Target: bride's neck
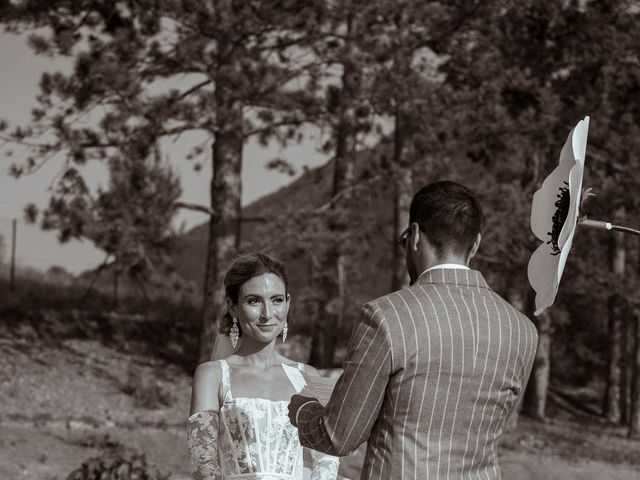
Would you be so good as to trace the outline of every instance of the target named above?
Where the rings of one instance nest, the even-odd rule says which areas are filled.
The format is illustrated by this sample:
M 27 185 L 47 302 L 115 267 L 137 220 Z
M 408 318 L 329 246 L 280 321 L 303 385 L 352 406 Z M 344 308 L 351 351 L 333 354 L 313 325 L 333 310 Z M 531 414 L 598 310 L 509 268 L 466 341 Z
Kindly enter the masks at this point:
M 251 365 L 266 368 L 277 363 L 278 355 L 275 346 L 275 340 L 269 343 L 258 342 L 252 339 L 247 338 L 243 338 L 241 345 L 236 354 L 238 356 L 242 358 L 243 362 L 247 365 Z

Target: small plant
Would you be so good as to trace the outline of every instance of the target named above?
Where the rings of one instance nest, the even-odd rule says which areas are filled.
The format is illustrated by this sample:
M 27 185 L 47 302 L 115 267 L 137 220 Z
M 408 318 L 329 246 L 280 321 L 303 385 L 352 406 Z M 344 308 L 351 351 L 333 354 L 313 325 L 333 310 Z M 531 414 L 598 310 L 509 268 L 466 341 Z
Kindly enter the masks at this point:
M 72 472 L 67 476 L 67 480 L 169 480 L 169 474 L 163 474 L 155 468 L 148 465 L 144 454 L 140 454 L 136 452 L 122 447 L 114 449 L 110 449 L 104 452 L 99 456 L 89 458 L 83 462 L 82 466 Z
M 78 437 L 74 437 L 67 439 L 67 443 L 77 446 L 92 448 L 106 451 L 107 450 L 114 450 L 125 447 L 122 444 L 112 438 L 111 435 L 102 433 L 87 433 Z
M 157 409 L 172 405 L 174 398 L 172 394 L 168 388 L 155 378 L 150 378 L 142 376 L 138 370 L 129 369 L 126 382 L 121 387 L 122 391 L 126 394 L 134 398 L 135 404 L 140 407 L 150 409 Z

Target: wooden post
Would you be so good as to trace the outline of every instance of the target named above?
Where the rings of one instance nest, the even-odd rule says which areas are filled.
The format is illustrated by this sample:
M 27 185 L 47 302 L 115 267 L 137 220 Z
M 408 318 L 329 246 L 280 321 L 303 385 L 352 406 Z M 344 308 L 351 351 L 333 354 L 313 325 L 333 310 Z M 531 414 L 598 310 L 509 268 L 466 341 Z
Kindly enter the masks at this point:
M 531 417 L 541 420 L 546 419 L 546 405 L 550 374 L 550 355 L 553 333 L 553 324 L 548 310 L 543 312 L 537 316 L 531 315 L 535 308 L 535 292 L 529 290 L 526 301 L 527 303 L 527 312 L 532 320 L 534 320 L 539 335 L 537 348 L 530 378 L 525 392 L 522 409 L 523 413 Z
M 633 313 L 631 317 L 632 321 L 632 330 L 633 334 L 631 339 L 633 346 L 632 364 L 631 385 L 630 416 L 628 434 L 628 438 L 640 438 L 640 305 L 636 305 L 633 309 Z
M 12 235 L 11 252 L 10 269 L 9 288 L 12 293 L 15 288 L 15 263 L 16 249 L 17 227 L 17 220 L 14 218 L 12 221 Z
M 626 408 L 624 404 L 626 392 L 622 392 L 624 357 L 623 345 L 624 329 L 624 300 L 619 294 L 612 294 L 608 301 L 609 329 L 608 333 L 609 339 L 609 347 L 607 367 L 607 377 L 603 412 L 606 419 L 612 423 L 619 423 L 623 417 L 622 410 Z M 620 282 L 624 278 L 625 270 L 625 257 L 626 253 L 624 239 L 620 233 L 611 233 L 609 240 L 609 261 L 611 271 Z M 619 216 L 623 216 L 623 209 Z

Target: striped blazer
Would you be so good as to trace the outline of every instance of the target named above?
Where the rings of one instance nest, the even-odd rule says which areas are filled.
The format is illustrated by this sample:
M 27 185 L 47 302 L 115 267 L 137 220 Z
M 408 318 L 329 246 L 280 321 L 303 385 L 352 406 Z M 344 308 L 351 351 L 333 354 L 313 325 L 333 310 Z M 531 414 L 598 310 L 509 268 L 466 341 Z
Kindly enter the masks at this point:
M 489 288 L 480 271 L 459 269 L 435 269 L 422 275 L 414 285 L 365 304 L 350 339 L 343 372 L 326 407 L 314 401 L 303 405 L 297 419 L 300 439 L 304 446 L 333 455 L 347 455 L 368 439 L 361 479 L 459 479 L 490 480 L 502 478 L 496 451 L 506 420 L 523 393 L 532 367 L 537 343 L 537 332 L 532 322 Z

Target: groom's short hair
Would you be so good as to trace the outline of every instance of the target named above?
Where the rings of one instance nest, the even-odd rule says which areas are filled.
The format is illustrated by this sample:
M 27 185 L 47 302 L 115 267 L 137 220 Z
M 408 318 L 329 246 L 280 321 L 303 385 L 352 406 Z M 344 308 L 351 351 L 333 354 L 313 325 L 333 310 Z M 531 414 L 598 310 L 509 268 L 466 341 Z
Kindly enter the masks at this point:
M 413 197 L 410 208 L 410 223 L 416 222 L 419 226 L 420 230 L 426 234 L 429 241 L 439 255 L 449 252 L 459 255 L 467 255 L 473 246 L 484 222 L 484 218 L 479 202 L 471 191 L 461 184 L 451 181 L 439 181 L 427 185 L 420 189 Z

